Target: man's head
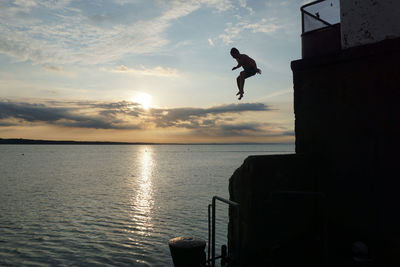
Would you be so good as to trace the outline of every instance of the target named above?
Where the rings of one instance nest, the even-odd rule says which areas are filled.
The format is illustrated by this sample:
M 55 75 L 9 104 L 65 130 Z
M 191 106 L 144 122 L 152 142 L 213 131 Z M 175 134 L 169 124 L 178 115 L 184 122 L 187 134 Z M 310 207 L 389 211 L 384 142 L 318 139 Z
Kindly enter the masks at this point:
M 234 58 L 235 58 L 240 54 L 238 50 L 239 49 L 233 48 L 232 48 L 230 52 L 231 56 Z

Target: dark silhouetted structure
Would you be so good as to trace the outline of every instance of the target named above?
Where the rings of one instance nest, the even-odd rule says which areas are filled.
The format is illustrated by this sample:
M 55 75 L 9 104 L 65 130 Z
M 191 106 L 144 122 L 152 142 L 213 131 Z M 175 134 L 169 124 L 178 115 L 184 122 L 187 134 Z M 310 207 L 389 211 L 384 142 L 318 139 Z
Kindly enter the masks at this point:
M 398 102 L 400 98 L 400 23 L 395 14 L 400 14 L 400 1 L 368 1 L 342 0 L 341 5 L 341 24 L 333 23 L 303 35 L 303 59 L 291 62 L 293 74 L 296 145 L 296 154 L 248 157 L 230 179 L 230 199 L 240 204 L 241 208 L 239 223 L 234 222 L 235 211 L 230 209 L 229 240 L 229 251 L 235 251 L 236 240 L 240 240 L 241 266 L 400 266 L 400 213 L 396 205 L 400 202 L 400 187 L 398 155 L 400 151 L 400 111 Z M 309 48 L 322 45 L 330 38 L 336 39 L 333 46 L 314 49 Z M 321 11 L 315 19 L 324 19 Z

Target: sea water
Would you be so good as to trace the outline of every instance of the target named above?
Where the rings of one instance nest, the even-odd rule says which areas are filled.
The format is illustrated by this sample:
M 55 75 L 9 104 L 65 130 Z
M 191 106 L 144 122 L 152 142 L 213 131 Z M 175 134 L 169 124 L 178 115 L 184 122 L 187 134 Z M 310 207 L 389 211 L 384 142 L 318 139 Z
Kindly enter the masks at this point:
M 258 155 L 290 153 L 294 151 L 294 144 L 274 145 L 254 144 L 250 145 L 0 145 L 0 266 L 19 266 L 23 265 L 44 266 L 52 265 L 83 266 L 91 265 L 114 266 L 173 266 L 168 246 L 168 239 L 179 236 L 193 236 L 207 240 L 208 236 L 207 206 L 214 195 L 229 198 L 228 186 L 230 177 L 248 155 Z M 217 204 L 217 247 L 227 242 L 228 207 L 222 203 Z

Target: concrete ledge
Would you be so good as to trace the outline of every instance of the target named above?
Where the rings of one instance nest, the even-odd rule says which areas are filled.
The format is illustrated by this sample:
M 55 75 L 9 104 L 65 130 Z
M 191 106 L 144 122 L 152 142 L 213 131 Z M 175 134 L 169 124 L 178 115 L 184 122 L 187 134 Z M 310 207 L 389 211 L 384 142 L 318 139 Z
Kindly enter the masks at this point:
M 234 219 L 236 215 L 234 209 L 230 209 L 229 242 L 229 251 L 235 251 L 234 243 L 239 238 L 241 246 L 238 250 L 242 252 L 240 258 L 244 260 L 241 266 L 268 266 L 272 258 L 277 245 L 282 246 L 293 243 L 294 238 L 302 244 L 309 243 L 316 236 L 312 232 L 319 231 L 315 226 L 315 199 L 300 200 L 292 199 L 275 199 L 272 203 L 270 193 L 281 190 L 313 191 L 316 185 L 315 174 L 311 163 L 307 157 L 296 154 L 283 155 L 251 156 L 246 159 L 240 168 L 236 170 L 230 180 L 230 200 L 240 203 L 240 214 L 239 225 Z M 313 253 L 313 256 L 303 260 L 309 264 L 311 260 L 318 260 L 318 255 Z M 304 246 L 311 252 L 315 252 L 310 246 Z M 304 256 L 304 250 L 298 250 Z
M 400 53 L 400 38 L 390 39 L 382 41 L 377 43 L 371 44 L 350 48 L 335 52 L 332 54 L 323 55 L 316 57 L 307 58 L 291 61 L 291 69 L 294 71 L 299 71 L 315 67 L 319 67 L 325 65 L 336 64 L 337 62 L 341 62 L 350 60 L 354 60 L 360 58 L 366 59 L 372 57 L 379 56 L 387 54 L 393 54 Z

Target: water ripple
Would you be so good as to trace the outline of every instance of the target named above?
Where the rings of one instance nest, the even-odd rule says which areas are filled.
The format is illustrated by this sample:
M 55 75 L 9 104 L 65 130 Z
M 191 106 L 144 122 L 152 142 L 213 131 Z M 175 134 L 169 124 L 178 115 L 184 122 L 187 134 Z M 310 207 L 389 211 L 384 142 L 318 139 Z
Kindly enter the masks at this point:
M 90 265 L 113 266 L 172 266 L 167 240 L 175 236 L 190 235 L 207 239 L 207 207 L 213 195 L 228 197 L 228 179 L 235 169 L 239 166 L 251 150 L 254 155 L 258 151 L 278 150 L 276 146 L 271 147 L 212 146 L 33 146 L 11 146 L 1 146 L 0 155 L 0 185 L 0 266 L 19 266 L 23 265 L 40 266 L 85 266 Z M 226 243 L 227 214 L 228 210 L 226 206 L 217 206 L 217 239 L 219 243 Z M 25 153 L 23 162 L 18 156 Z

